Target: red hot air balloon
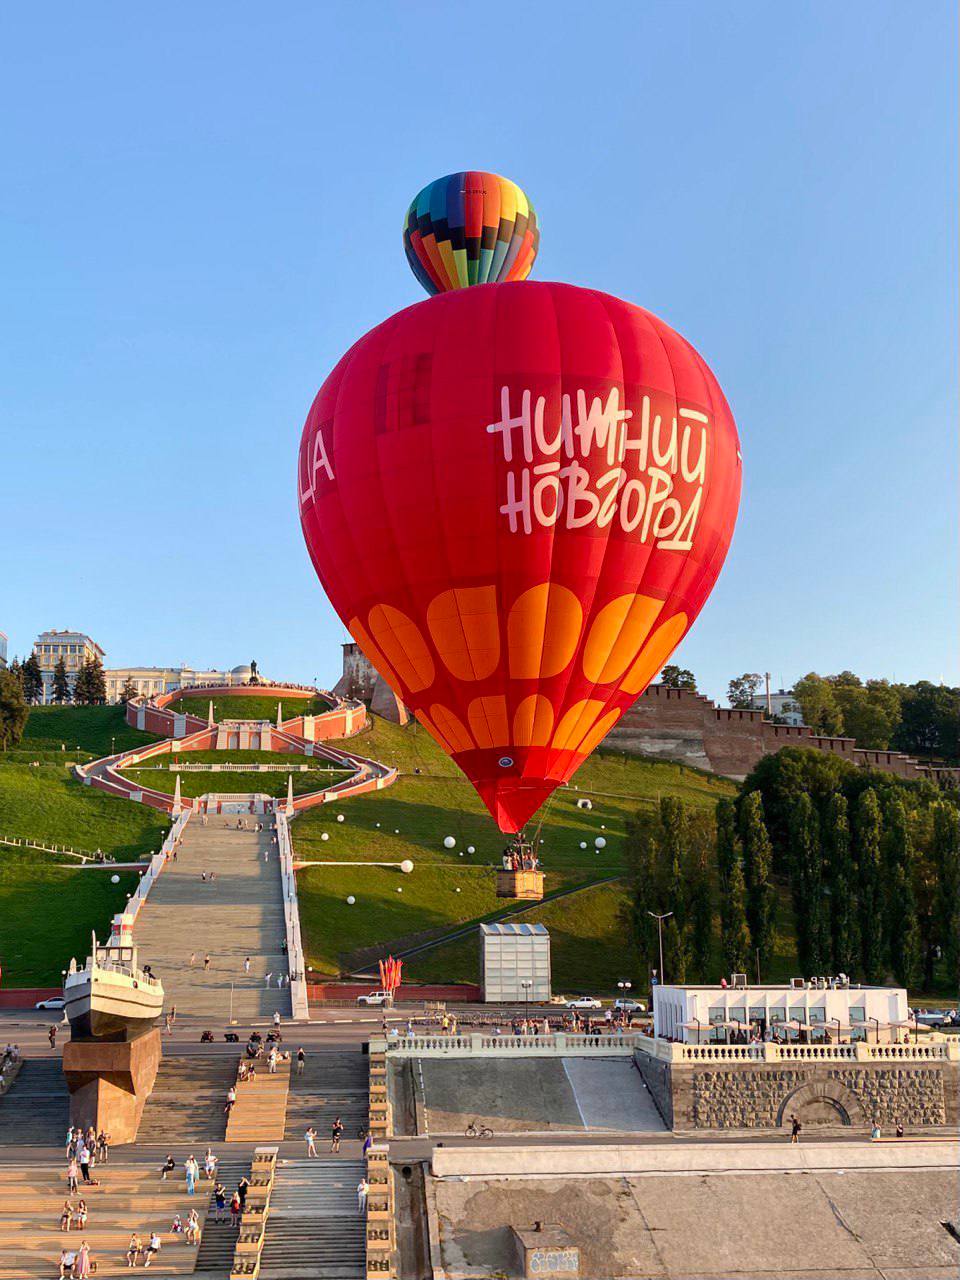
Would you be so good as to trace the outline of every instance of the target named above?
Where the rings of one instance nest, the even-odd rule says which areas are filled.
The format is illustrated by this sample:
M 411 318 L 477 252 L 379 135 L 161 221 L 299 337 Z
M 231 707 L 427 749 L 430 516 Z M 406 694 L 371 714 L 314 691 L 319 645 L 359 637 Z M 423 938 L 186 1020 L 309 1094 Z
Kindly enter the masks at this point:
M 349 632 L 404 703 L 471 780 L 503 832 L 517 832 L 555 788 L 572 774 L 656 675 L 689 629 L 713 587 L 729 547 L 739 503 L 741 464 L 737 430 L 723 394 L 705 362 L 681 336 L 649 312 L 605 294 L 563 283 L 491 283 L 445 292 L 402 311 L 370 331 L 347 352 L 320 389 L 305 423 L 299 458 L 299 499 L 303 531 L 317 575 Z

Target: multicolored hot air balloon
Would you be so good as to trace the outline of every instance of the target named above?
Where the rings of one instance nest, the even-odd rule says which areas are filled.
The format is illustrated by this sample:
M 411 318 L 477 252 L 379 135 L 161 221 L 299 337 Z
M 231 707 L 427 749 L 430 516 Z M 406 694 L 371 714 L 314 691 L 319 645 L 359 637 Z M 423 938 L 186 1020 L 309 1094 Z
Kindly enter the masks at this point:
M 517 832 L 558 785 L 567 780 L 660 670 L 693 623 L 715 582 L 729 547 L 739 503 L 741 459 L 735 423 L 716 380 L 699 354 L 665 323 L 636 306 L 602 293 L 565 284 L 514 282 L 443 292 L 393 316 L 362 337 L 340 361 L 318 393 L 304 426 L 299 459 L 299 500 L 303 531 L 316 571 L 336 611 L 363 651 L 420 722 L 468 776 L 503 831 Z
M 437 180 L 422 189 L 410 206 L 404 229 L 404 248 L 413 273 L 430 295 L 478 284 L 527 279 L 540 243 L 535 212 L 520 187 L 507 179 L 482 171 L 463 171 Z

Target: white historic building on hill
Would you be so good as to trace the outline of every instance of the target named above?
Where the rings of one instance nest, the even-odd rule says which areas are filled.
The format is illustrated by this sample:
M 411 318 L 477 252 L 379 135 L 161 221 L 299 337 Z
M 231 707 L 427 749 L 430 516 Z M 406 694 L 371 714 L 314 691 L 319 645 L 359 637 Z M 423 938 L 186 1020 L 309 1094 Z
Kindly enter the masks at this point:
M 236 666 L 229 670 L 197 670 L 182 664 L 179 668 L 147 667 L 135 667 L 107 669 L 105 673 L 108 703 L 115 703 L 119 701 L 124 688 L 129 682 L 141 695 L 154 696 L 182 688 L 197 687 L 237 686 L 249 683 L 252 673 L 250 664 Z

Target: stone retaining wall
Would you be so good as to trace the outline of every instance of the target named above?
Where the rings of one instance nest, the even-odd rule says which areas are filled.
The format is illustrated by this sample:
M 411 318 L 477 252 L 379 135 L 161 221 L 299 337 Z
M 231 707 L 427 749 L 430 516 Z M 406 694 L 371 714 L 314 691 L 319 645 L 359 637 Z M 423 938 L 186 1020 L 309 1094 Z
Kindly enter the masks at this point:
M 848 1125 L 862 1129 L 877 1124 L 889 1130 L 899 1122 L 907 1128 L 957 1126 L 958 1069 L 956 1063 L 918 1064 L 801 1063 L 778 1066 L 748 1064 L 680 1066 L 661 1062 L 640 1053 L 636 1060 L 641 1073 L 666 1122 L 677 1131 L 704 1129 L 778 1129 L 795 1113 L 805 1125 Z

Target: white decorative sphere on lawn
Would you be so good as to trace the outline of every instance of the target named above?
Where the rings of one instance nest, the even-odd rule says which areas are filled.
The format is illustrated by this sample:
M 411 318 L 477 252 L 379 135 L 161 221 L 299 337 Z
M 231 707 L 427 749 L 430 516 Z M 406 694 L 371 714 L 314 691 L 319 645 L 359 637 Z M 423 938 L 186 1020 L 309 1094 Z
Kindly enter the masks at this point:
M 399 829 L 394 829 L 394 834 L 400 834 Z
M 111 877 L 111 884 L 118 884 L 120 881 L 120 876 L 114 873 Z
M 356 901 L 355 896 L 349 895 L 346 899 L 347 905 L 354 905 Z
M 604 837 L 597 837 L 594 842 L 596 849 L 604 849 L 606 845 L 606 841 Z
M 452 836 L 449 835 L 444 838 L 443 843 L 445 848 L 450 849 L 454 848 L 456 844 L 456 839 Z
M 464 856 L 464 851 L 462 850 L 460 851 L 459 852 L 459 856 L 462 857 Z
M 579 846 L 582 850 L 587 848 L 587 842 L 585 841 L 581 841 L 579 845 Z
M 396 892 L 402 894 L 403 890 L 402 887 L 397 887 Z
M 472 855 L 477 851 L 474 846 L 471 845 L 467 847 L 466 852 Z
M 375 825 L 376 828 L 379 829 L 381 825 L 378 821 Z
M 323 842 L 329 840 L 329 833 L 323 832 L 320 837 Z
M 344 822 L 345 819 L 343 814 L 338 814 L 336 817 L 337 822 L 340 823 Z
M 413 861 L 409 859 L 404 859 L 400 865 L 400 869 L 403 874 L 409 874 L 414 870 L 414 865 Z
M 456 888 L 455 889 L 455 893 L 459 894 L 461 891 L 462 890 L 458 887 Z

